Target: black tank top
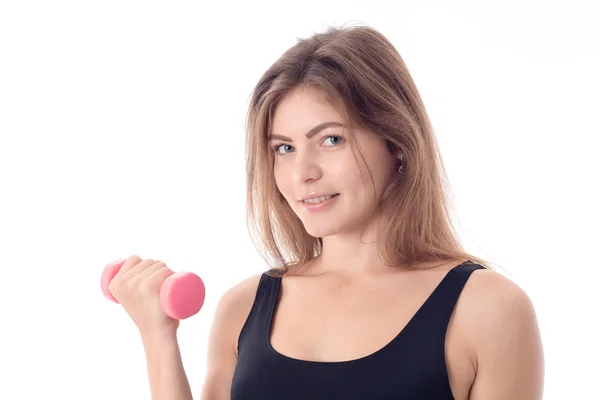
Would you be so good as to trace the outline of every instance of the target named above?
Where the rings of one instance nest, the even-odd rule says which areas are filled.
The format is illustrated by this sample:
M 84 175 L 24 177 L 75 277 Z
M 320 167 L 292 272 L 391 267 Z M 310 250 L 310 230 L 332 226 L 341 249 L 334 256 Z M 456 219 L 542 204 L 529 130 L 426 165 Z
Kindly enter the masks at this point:
M 471 273 L 477 269 L 485 269 L 481 265 L 466 261 L 450 270 L 400 333 L 388 344 L 374 353 L 358 359 L 338 362 L 320 362 L 296 359 L 280 354 L 271 346 L 270 339 L 271 324 L 282 279 L 262 274 L 254 302 L 248 317 L 240 333 L 238 343 L 238 359 L 233 378 L 231 392 L 231 400 L 301 400 L 365 399 L 369 400 L 402 399 L 418 400 L 422 399 L 453 400 L 447 373 L 444 351 L 446 330 L 457 299 Z

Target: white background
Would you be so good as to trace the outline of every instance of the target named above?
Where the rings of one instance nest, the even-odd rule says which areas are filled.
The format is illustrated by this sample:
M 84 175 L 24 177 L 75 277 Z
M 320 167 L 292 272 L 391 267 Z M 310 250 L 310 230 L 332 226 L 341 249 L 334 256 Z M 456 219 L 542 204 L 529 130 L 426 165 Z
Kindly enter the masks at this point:
M 298 38 L 322 31 L 329 25 L 364 24 L 380 30 L 399 50 L 420 90 L 435 129 L 454 192 L 460 232 L 468 250 L 502 266 L 534 302 L 542 334 L 546 360 L 545 399 L 600 398 L 597 380 L 600 371 L 598 269 L 598 172 L 600 65 L 600 13 L 594 1 L 473 1 L 355 2 L 329 1 L 224 3 L 135 1 L 20 1 L 0 2 L 0 399 L 149 399 L 145 356 L 138 331 L 121 306 L 107 301 L 100 292 L 100 274 L 107 262 L 132 255 L 163 260 L 175 271 L 190 271 L 202 276 L 207 288 L 205 305 L 198 315 L 181 322 L 179 335 L 182 357 L 195 398 L 199 398 L 205 374 L 207 337 L 217 301 L 227 288 L 267 268 L 249 240 L 245 225 L 244 119 L 250 94 L 260 75 Z

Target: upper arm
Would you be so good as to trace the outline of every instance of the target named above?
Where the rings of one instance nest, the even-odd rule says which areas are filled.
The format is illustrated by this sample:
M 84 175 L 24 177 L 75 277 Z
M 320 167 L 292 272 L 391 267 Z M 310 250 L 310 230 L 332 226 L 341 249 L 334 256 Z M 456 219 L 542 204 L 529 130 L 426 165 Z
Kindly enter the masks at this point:
M 208 340 L 207 355 L 207 364 L 206 374 L 200 398 L 202 400 L 213 400 L 230 399 L 230 394 L 233 377 L 237 363 L 237 341 L 241 328 L 249 313 L 253 302 L 260 274 L 248 278 L 227 290 L 220 299 L 215 310 Z
M 481 301 L 478 306 L 475 327 L 477 331 L 474 336 L 477 368 L 476 376 L 470 392 L 469 400 L 498 400 L 502 399 L 525 400 L 542 399 L 544 379 L 544 358 L 541 338 L 534 307 L 528 295 L 514 283 L 496 272 L 492 272 L 483 277 Z

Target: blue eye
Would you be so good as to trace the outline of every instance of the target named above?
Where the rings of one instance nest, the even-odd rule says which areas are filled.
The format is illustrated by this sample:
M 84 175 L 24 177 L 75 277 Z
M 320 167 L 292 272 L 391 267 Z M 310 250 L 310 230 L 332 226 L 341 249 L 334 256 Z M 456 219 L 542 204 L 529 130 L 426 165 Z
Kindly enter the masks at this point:
M 273 151 L 278 155 L 284 155 L 288 153 L 282 153 L 278 152 L 279 148 L 283 146 L 289 146 L 291 145 L 283 144 L 279 144 L 272 147 Z M 338 143 L 334 143 L 334 145 L 340 144 L 345 139 L 341 136 L 335 135 L 329 135 L 324 138 L 324 140 L 331 139 L 329 138 L 334 138 L 341 139 Z

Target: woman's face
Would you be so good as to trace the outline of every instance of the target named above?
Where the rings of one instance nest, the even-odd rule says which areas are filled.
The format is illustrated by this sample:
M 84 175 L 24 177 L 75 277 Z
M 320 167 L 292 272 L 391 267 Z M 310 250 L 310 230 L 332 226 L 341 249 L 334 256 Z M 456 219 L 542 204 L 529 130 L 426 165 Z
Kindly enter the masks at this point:
M 279 147 L 274 151 L 274 175 L 278 189 L 303 223 L 306 230 L 312 237 L 323 237 L 360 228 L 372 218 L 380 198 L 393 174 L 397 174 L 396 164 L 398 160 L 395 155 L 390 152 L 382 139 L 367 131 L 355 131 L 356 141 L 373 175 L 374 189 L 365 165 L 357 154 L 358 161 L 353 155 L 348 138 L 349 133 L 342 125 L 342 118 L 334 109 L 319 98 L 319 92 L 312 89 L 305 88 L 295 90 L 282 99 L 275 110 L 269 144 L 271 148 Z M 314 193 L 339 194 L 328 205 L 318 212 L 308 210 L 300 200 Z M 326 122 L 335 123 L 313 134 L 305 135 L 314 128 Z

